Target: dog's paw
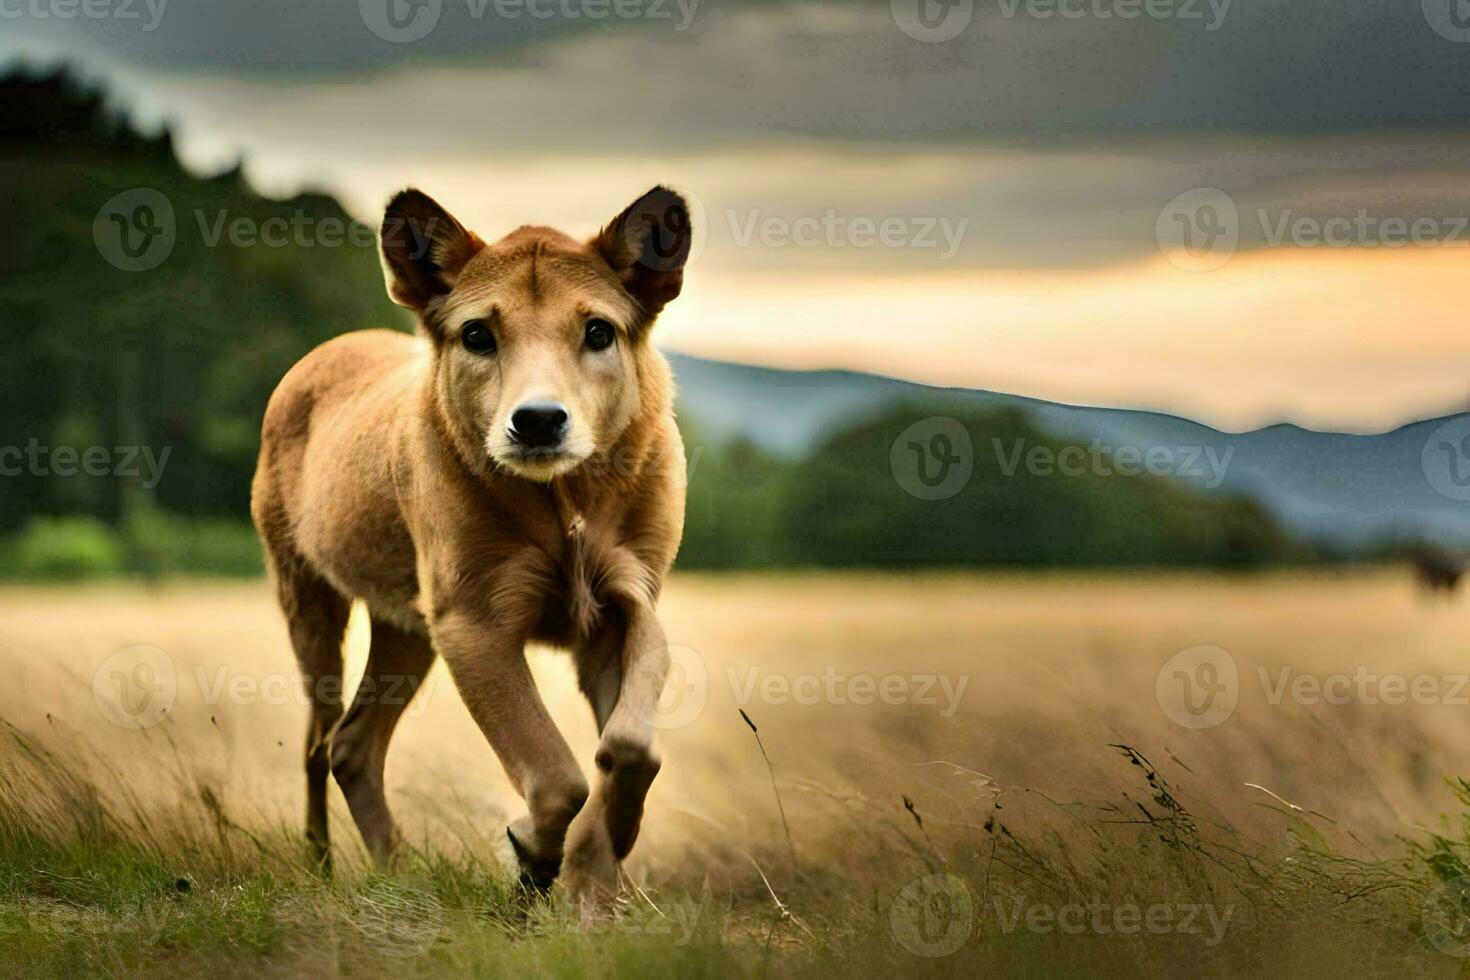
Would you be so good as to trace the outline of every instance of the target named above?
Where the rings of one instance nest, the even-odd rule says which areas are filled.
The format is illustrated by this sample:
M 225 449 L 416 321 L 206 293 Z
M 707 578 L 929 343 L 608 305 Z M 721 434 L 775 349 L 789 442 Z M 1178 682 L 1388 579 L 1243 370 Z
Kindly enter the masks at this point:
M 544 894 L 549 890 L 560 872 L 562 861 L 560 854 L 550 858 L 537 856 L 527 844 L 533 837 L 530 819 L 528 815 L 511 823 L 506 829 L 506 835 L 519 876 L 520 884 L 529 890 Z
M 647 793 L 661 766 L 661 758 L 649 743 L 605 737 L 596 757 L 597 766 L 607 775 L 604 812 L 612 853 L 620 861 L 629 854 L 638 837 Z

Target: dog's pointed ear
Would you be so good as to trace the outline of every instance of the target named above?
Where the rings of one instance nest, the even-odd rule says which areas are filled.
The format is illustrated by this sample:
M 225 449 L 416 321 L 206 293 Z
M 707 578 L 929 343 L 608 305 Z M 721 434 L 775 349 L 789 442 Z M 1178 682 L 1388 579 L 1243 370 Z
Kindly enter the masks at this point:
M 655 186 L 620 214 L 595 237 L 591 245 L 622 280 L 624 287 L 652 317 L 679 294 L 682 286 L 683 268 L 689 257 L 692 244 L 692 228 L 688 206 L 679 193 L 662 186 Z
M 390 297 L 400 305 L 422 314 L 451 289 L 465 265 L 485 244 L 479 237 L 470 232 L 433 199 L 415 188 L 397 193 L 387 205 L 380 235 L 381 250 Z

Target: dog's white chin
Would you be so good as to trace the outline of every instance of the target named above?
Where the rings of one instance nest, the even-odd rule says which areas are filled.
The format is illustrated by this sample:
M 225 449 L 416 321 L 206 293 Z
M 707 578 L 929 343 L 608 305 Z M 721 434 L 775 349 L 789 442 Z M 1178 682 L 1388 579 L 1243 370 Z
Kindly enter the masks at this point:
M 498 456 L 494 459 L 499 467 L 519 477 L 537 482 L 548 482 L 569 472 L 583 461 L 581 457 L 572 454 L 562 453 L 554 456 L 538 457 L 523 457 L 514 455 Z

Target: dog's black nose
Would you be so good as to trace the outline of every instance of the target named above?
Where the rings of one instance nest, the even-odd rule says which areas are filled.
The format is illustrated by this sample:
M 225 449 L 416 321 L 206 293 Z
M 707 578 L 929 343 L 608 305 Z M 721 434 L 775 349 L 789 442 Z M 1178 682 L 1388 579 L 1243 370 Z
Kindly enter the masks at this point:
M 519 444 L 528 448 L 539 449 L 551 448 L 560 443 L 567 429 L 568 413 L 562 405 L 552 403 L 522 405 L 514 411 L 511 418 L 512 437 Z

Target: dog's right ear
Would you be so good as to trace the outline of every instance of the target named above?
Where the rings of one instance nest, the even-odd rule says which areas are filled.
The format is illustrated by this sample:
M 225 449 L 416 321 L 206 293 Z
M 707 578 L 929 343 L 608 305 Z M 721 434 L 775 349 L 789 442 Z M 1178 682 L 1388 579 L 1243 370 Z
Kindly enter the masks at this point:
M 485 244 L 480 238 L 469 231 L 430 197 L 414 188 L 397 193 L 387 205 L 380 236 L 381 250 L 390 297 L 398 304 L 421 314 L 427 311 L 452 288 L 464 266 Z

